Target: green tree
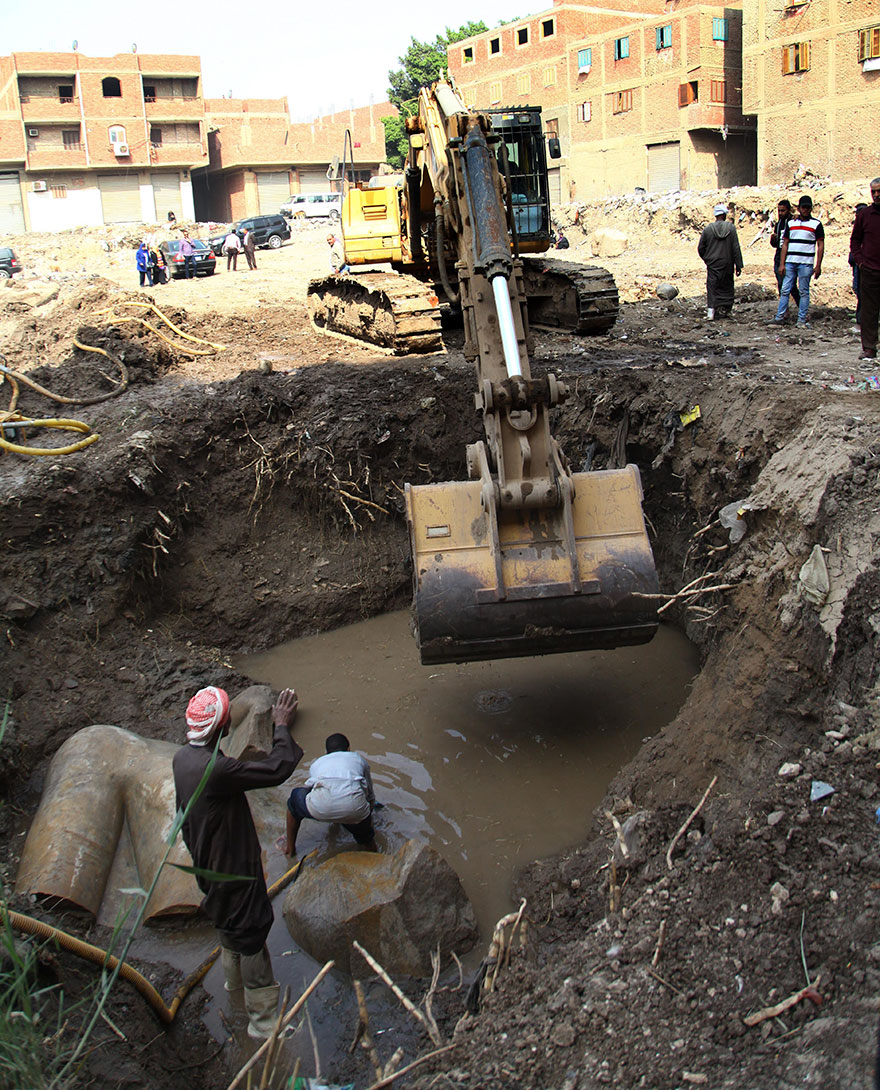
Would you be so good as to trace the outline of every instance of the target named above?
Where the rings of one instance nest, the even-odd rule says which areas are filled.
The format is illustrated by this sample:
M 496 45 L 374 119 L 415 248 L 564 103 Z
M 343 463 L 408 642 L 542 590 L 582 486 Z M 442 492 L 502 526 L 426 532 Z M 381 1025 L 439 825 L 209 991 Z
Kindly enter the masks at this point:
M 416 112 L 419 89 L 433 82 L 447 66 L 447 49 L 448 45 L 489 29 L 483 21 L 467 23 L 456 30 L 447 27 L 444 35 L 438 34 L 433 43 L 419 41 L 413 37 L 407 51 L 398 59 L 403 68 L 389 71 L 388 98 L 399 111 L 398 118 L 382 118 L 385 128 L 387 162 L 398 168 L 402 167 L 408 146 L 404 126 L 404 117 Z

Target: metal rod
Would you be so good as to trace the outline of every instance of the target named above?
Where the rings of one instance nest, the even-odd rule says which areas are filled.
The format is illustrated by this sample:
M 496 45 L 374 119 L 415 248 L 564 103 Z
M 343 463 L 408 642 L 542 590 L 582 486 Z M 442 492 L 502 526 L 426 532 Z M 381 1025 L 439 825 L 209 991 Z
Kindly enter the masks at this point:
M 491 280 L 499 324 L 505 363 L 509 377 L 522 376 L 522 367 L 515 329 L 508 287 L 508 282 L 504 276 L 499 274 Z

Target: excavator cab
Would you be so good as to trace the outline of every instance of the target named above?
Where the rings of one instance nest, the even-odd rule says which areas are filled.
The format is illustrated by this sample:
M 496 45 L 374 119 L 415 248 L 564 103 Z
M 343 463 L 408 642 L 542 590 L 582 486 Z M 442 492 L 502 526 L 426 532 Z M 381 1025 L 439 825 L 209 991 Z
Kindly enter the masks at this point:
M 489 111 L 487 115 L 494 133 L 499 139 L 497 153 L 500 173 L 508 179 L 510 208 L 517 245 L 521 252 L 534 253 L 547 251 L 550 244 L 550 208 L 544 134 L 542 129 L 541 108 L 528 108 L 520 110 Z

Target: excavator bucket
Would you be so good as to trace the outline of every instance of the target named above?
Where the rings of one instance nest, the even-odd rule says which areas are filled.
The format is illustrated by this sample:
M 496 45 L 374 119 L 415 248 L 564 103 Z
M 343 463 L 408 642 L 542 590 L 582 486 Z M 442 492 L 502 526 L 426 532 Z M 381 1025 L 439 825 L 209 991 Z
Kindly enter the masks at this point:
M 406 487 L 406 502 L 413 557 L 417 634 L 422 664 L 471 661 L 633 645 L 649 641 L 657 630 L 656 599 L 658 583 L 641 507 L 642 492 L 638 469 L 631 465 L 623 469 L 573 474 L 574 499 L 554 509 L 500 509 L 497 517 L 481 503 L 481 480 Z

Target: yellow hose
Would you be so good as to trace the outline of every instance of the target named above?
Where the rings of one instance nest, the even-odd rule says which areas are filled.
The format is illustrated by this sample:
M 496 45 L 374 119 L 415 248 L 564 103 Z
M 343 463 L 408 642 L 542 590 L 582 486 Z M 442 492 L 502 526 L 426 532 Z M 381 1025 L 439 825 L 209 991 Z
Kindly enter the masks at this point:
M 175 993 L 171 1002 L 168 1006 L 153 985 L 139 972 L 126 962 L 121 962 L 112 954 L 41 921 L 19 913 L 5 910 L 5 906 L 0 906 L 5 912 L 12 927 L 24 933 L 56 941 L 63 949 L 113 971 L 119 964 L 119 974 L 130 983 L 142 994 L 157 1013 L 162 1022 L 169 1024 L 173 1021 L 182 1003 L 193 987 L 202 980 L 218 957 L 221 949 L 218 944 L 206 958 L 182 983 Z M 298 876 L 305 862 L 317 853 L 315 849 L 296 863 L 267 890 L 271 899 Z
M 116 313 L 116 307 L 121 306 L 134 307 L 152 311 L 176 334 L 182 338 L 194 343 L 207 345 L 212 351 L 222 351 L 226 349 L 224 345 L 193 336 L 180 329 L 153 303 L 139 300 L 122 300 L 94 313 L 102 315 L 108 315 L 110 321 L 139 321 L 169 344 L 182 351 L 198 355 L 208 355 L 212 352 L 187 349 L 175 344 L 157 329 L 147 323 L 145 318 L 134 315 L 124 316 Z
M 3 438 L 0 428 L 0 449 L 15 453 L 39 456 L 52 456 L 72 453 L 83 449 L 98 440 L 99 434 L 94 432 L 76 443 L 61 447 L 52 447 L 44 448 L 27 446 L 10 442 Z M 26 418 L 17 413 L 0 413 L 0 420 L 5 423 L 13 422 L 16 426 L 27 427 L 48 427 L 87 433 L 91 431 L 90 426 L 78 420 L 53 418 L 49 419 L 36 419 Z

